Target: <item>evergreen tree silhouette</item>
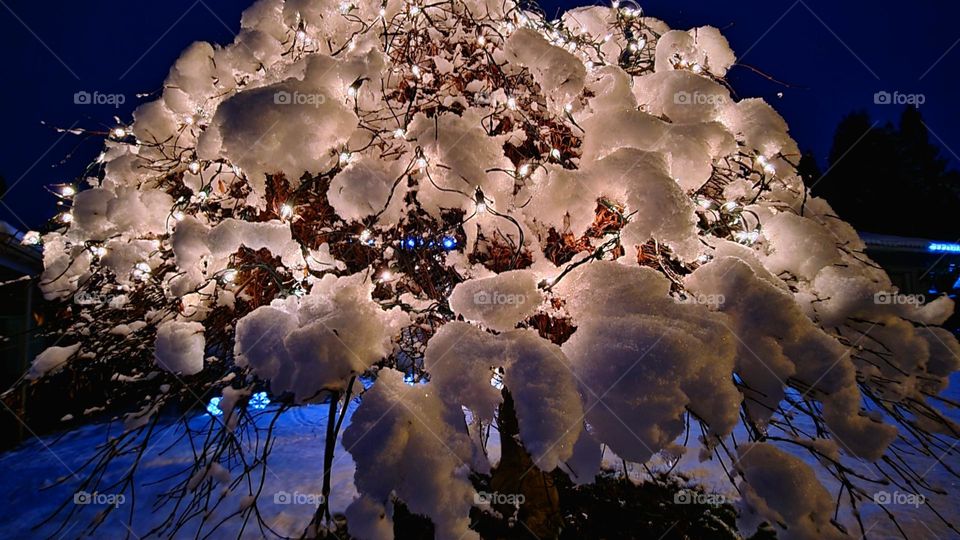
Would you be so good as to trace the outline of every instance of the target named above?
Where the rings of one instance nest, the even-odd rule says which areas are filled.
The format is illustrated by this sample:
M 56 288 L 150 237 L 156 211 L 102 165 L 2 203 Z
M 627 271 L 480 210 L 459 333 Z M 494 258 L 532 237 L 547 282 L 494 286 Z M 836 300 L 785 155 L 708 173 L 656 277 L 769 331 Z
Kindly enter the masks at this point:
M 953 218 L 960 213 L 960 173 L 947 170 L 948 161 L 941 157 L 939 148 L 930 142 L 929 132 L 918 109 L 909 106 L 902 115 L 898 129 L 891 124 L 877 126 L 865 112 L 856 112 L 845 117 L 838 126 L 829 157 L 829 168 L 822 178 L 812 182 L 805 176 L 815 195 L 826 199 L 838 213 L 860 230 L 879 233 L 936 238 L 954 241 L 960 237 L 960 227 Z

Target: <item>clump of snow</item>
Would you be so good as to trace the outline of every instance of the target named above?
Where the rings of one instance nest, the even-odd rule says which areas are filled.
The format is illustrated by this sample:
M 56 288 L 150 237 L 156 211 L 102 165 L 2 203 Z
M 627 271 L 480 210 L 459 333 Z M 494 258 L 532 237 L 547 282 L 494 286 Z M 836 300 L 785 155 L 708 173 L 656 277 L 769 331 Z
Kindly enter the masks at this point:
M 459 409 L 445 404 L 430 387 L 406 385 L 400 372 L 387 371 L 381 374 L 373 388 L 363 395 L 363 401 L 344 432 L 343 441 L 357 464 L 355 479 L 358 491 L 363 495 L 347 512 L 369 517 L 382 511 L 392 495 L 402 499 L 412 513 L 424 515 L 432 519 L 437 538 L 480 538 L 470 527 L 469 511 L 477 494 L 468 478 L 473 448 Z M 374 534 L 370 538 L 393 538 L 388 523 L 373 521 L 369 528 L 361 524 L 361 530 Z
M 499 274 L 491 277 L 474 279 L 458 284 L 449 297 L 450 306 L 453 311 L 469 320 L 482 323 L 493 330 L 504 331 L 515 328 L 516 324 L 533 314 L 542 301 L 542 297 L 537 287 L 537 276 L 531 271 L 519 270 Z
M 773 524 L 783 524 L 785 529 L 778 527 L 778 538 L 798 540 L 847 537 L 831 524 L 834 508 L 833 498 L 817 479 L 812 468 L 800 459 L 769 444 L 763 443 L 746 443 L 738 446 L 736 467 L 745 476 L 740 488 L 743 495 L 742 512 L 737 522 L 744 531 L 752 531 L 763 521 Z
M 46 349 L 35 358 L 30 367 L 29 372 L 25 375 L 29 379 L 38 379 L 49 373 L 57 371 L 73 356 L 77 353 L 81 346 L 80 342 L 69 346 L 52 346 Z
M 158 325 L 155 346 L 155 358 L 157 365 L 167 371 L 184 375 L 192 375 L 202 371 L 205 355 L 204 325 L 198 322 L 178 321 L 167 321 Z
M 295 296 L 273 301 L 269 306 L 261 306 L 237 322 L 235 352 L 237 365 L 250 367 L 257 375 L 270 380 L 273 393 L 292 392 L 300 402 L 319 396 L 322 391 L 344 390 L 350 377 L 360 374 L 392 351 L 391 339 L 410 319 L 398 308 L 384 310 L 370 298 L 374 286 L 363 273 L 345 277 L 326 275 L 315 283 L 309 294 L 300 299 Z

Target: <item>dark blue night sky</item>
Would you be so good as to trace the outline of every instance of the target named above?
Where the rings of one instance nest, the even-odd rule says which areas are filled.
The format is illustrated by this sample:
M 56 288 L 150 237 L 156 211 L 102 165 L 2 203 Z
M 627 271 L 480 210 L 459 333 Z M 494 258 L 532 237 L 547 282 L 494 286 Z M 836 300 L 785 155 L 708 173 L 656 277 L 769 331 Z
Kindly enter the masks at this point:
M 48 125 L 106 130 L 114 125 L 114 114 L 126 121 L 139 101 L 134 94 L 157 91 L 179 52 L 196 39 L 227 44 L 239 27 L 240 14 L 251 0 L 167 0 L 163 2 L 136 2 L 112 0 L 49 3 L 32 0 L 0 0 L 0 46 L 8 53 L 0 95 L 6 125 L 0 171 L 10 189 L 0 206 L 0 217 L 21 228 L 34 228 L 55 213 L 54 198 L 46 193 L 43 186 L 73 180 L 99 152 L 99 139 L 57 133 Z M 791 85 L 791 89 L 772 82 L 743 67 L 734 67 L 729 78 L 740 97 L 763 96 L 784 115 L 802 149 L 813 150 L 823 165 L 837 124 L 846 113 L 865 109 L 879 122 L 896 121 L 903 107 L 874 105 L 874 93 L 882 91 L 924 95 L 926 103 L 920 108 L 934 140 L 954 167 L 960 166 L 960 114 L 957 70 L 960 66 L 960 6 L 954 2 L 924 0 L 908 3 L 885 0 L 870 2 L 827 0 L 708 2 L 701 0 L 651 0 L 640 4 L 649 15 L 665 20 L 671 27 L 684 29 L 709 23 L 722 29 L 742 62 Z M 124 105 L 74 105 L 75 92 L 123 93 L 127 99 Z M 583 3 L 551 0 L 541 4 L 548 14 Z

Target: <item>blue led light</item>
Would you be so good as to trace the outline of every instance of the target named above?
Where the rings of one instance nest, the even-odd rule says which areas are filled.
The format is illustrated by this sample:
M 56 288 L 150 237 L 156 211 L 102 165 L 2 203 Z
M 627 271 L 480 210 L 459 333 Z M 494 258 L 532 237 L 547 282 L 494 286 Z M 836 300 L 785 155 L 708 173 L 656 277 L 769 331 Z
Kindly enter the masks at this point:
M 249 406 L 253 409 L 261 410 L 266 408 L 270 403 L 269 399 L 266 392 L 260 392 L 253 394 L 249 401 Z
M 442 245 L 445 250 L 451 250 L 455 248 L 457 244 L 457 240 L 454 237 L 446 236 L 442 238 Z
M 408 237 L 405 242 L 406 247 L 410 249 L 413 249 L 416 245 L 416 239 L 412 237 Z
M 960 244 L 952 243 L 941 243 L 930 243 L 927 247 L 928 251 L 932 252 L 941 253 L 956 253 L 960 254 Z
M 213 416 L 218 416 L 222 415 L 222 411 L 219 407 L 222 397 L 212 397 L 209 402 L 206 409 L 209 414 Z

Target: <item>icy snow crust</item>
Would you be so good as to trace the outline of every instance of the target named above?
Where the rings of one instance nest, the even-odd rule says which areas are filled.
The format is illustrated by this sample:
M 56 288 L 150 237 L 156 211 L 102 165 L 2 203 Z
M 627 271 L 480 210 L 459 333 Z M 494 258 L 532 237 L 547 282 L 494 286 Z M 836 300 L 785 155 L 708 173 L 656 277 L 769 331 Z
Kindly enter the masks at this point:
M 374 286 L 404 277 L 345 271 L 325 243 L 318 251 L 299 244 L 292 233 L 297 210 L 269 205 L 268 175 L 282 173 L 295 188 L 303 175 L 335 171 L 327 197 L 336 214 L 348 222 L 363 222 L 372 243 L 416 205 L 439 220 L 442 210 L 462 210 L 464 243 L 445 258 L 463 278 L 443 299 L 457 318 L 440 327 L 427 344 L 424 360 L 430 383 L 410 387 L 397 372 L 381 372 L 343 436 L 357 467 L 358 498 L 347 510 L 353 534 L 363 538 L 391 538 L 390 499 L 394 496 L 433 521 L 441 538 L 477 538 L 468 526 L 475 493 L 467 475 L 485 460 L 464 422 L 464 407 L 481 421 L 491 421 L 503 394 L 490 384 L 494 368 L 515 400 L 521 441 L 541 469 L 575 461 L 578 472 L 598 469 L 601 443 L 633 463 L 684 452 L 677 444 L 687 412 L 707 426 L 704 457 L 739 424 L 741 410 L 758 426 L 767 427 L 790 386 L 820 404 L 825 424 L 821 447 L 876 462 L 899 433 L 888 417 L 865 411 L 865 389 L 898 403 L 928 401 L 960 366 L 954 336 L 938 327 L 954 309 L 946 297 L 925 306 L 875 303 L 875 294 L 894 291 L 889 278 L 862 255 L 863 243 L 823 200 L 811 199 L 794 169 L 800 154 L 781 117 L 761 99 L 734 100 L 721 80 L 736 58 L 715 27 L 679 31 L 631 10 L 597 7 L 574 9 L 552 24 L 501 1 L 461 0 L 427 7 L 401 2 L 260 0 L 244 13 L 241 31 L 232 45 L 193 44 L 172 67 L 161 98 L 138 108 L 124 138 L 107 141 L 103 176 L 74 197 L 69 226 L 43 236 L 45 297 L 68 300 L 98 273 L 109 272 L 120 292 L 154 279 L 183 309 L 153 318 L 156 366 L 186 376 L 204 369 L 206 317 L 215 306 L 233 306 L 236 270 L 231 262 L 239 249 L 268 250 L 296 280 L 295 294 L 275 298 L 236 321 L 234 362 L 301 403 L 346 384 L 394 351 L 400 330 L 418 321 L 408 308 L 374 299 Z M 784 525 L 784 538 L 833 536 L 833 500 L 808 465 L 769 443 L 738 447 L 747 528 L 764 520 Z M 530 74 L 526 87 L 503 88 L 487 78 L 441 85 L 432 110 L 405 115 L 393 89 L 418 87 L 483 63 L 495 63 L 506 77 Z M 598 204 L 623 220 L 559 267 L 542 250 L 551 228 L 581 238 L 598 220 Z M 519 239 L 531 259 L 525 267 L 497 273 L 465 257 L 480 246 L 481 234 Z M 519 162 L 504 151 L 528 139 L 521 126 L 531 117 L 567 126 L 578 141 L 542 140 L 540 157 Z M 444 46 L 402 60 L 380 35 L 383 24 Z M 83 343 L 50 348 L 36 358 L 29 375 L 37 378 L 89 353 Z M 569 319 L 576 330 L 562 344 L 552 343 L 526 323 L 536 314 Z M 492 27 L 469 27 L 466 14 L 493 19 Z M 163 162 L 173 168 L 177 195 L 170 176 L 149 165 Z M 492 117 L 515 127 L 494 130 Z

